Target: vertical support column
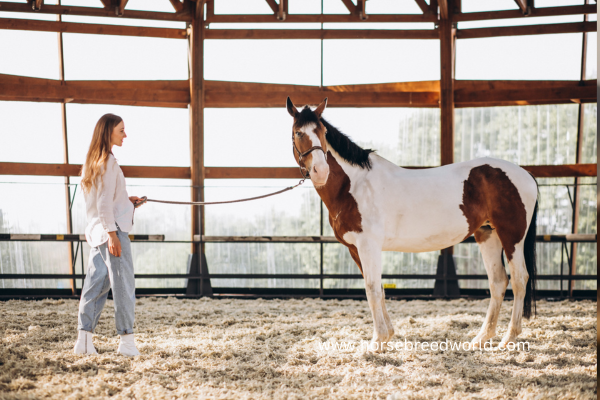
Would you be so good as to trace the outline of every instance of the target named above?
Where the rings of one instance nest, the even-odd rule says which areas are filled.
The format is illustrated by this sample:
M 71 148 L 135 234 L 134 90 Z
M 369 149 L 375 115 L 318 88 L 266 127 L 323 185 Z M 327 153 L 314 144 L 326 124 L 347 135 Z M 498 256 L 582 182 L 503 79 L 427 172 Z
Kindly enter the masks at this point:
M 66 176 L 64 177 L 65 187 L 66 213 L 66 218 L 67 234 L 72 234 L 71 198 L 70 187 L 70 177 Z M 64 158 L 63 159 L 64 164 L 69 164 L 68 149 L 68 144 L 66 112 L 66 104 L 64 100 L 61 103 L 62 130 Z M 59 78 L 63 86 L 65 82 L 63 44 L 63 37 L 61 31 L 57 33 L 58 42 L 59 70 Z M 69 242 L 68 252 L 69 268 L 69 274 L 75 275 L 73 242 Z M 73 295 L 76 295 L 76 281 L 73 277 L 71 280 L 71 290 Z M 59 23 L 62 19 L 59 13 L 56 18 Z M 83 260 L 83 250 L 80 254 Z M 60 0 L 59 0 L 57 5 L 61 5 Z
M 454 0 L 439 0 L 440 14 L 439 24 L 441 73 L 440 80 L 440 118 L 441 122 L 440 149 L 440 165 L 446 165 L 454 162 L 454 95 L 456 27 L 453 22 L 453 17 L 455 4 Z M 438 295 L 443 294 L 444 297 L 459 295 L 458 280 L 447 281 L 447 277 L 456 276 L 456 271 L 453 256 L 453 247 L 442 250 L 438 262 L 437 275 L 441 273 L 444 277 L 443 281 L 436 280 L 434 293 Z
M 190 108 L 190 159 L 192 188 L 191 189 L 191 197 L 194 202 L 204 201 L 204 90 L 203 67 L 204 21 L 204 0 L 200 0 L 194 3 L 190 1 L 191 12 L 194 17 L 189 28 L 189 57 L 190 93 L 191 97 Z M 194 275 L 204 275 L 208 274 L 205 255 L 205 246 L 202 240 L 204 233 L 204 208 L 200 206 L 192 206 L 191 224 L 192 228 L 192 239 L 200 237 L 200 243 L 192 243 L 191 256 L 187 273 Z M 212 296 L 212 291 L 209 280 L 201 279 L 189 279 L 187 286 L 186 293 L 191 295 Z
M 446 165 L 454 162 L 454 89 L 455 51 L 456 29 L 452 22 L 452 7 L 449 3 L 448 8 L 449 15 L 448 19 L 441 19 L 439 24 L 440 40 L 440 52 L 441 68 L 440 91 L 441 127 L 441 165 Z
M 584 104 L 580 103 L 578 109 L 578 126 L 576 146 L 576 164 L 581 163 L 583 135 L 584 135 Z M 579 212 L 580 210 L 579 204 L 580 190 L 579 184 L 581 179 L 576 177 L 574 181 L 573 204 L 572 233 L 578 233 Z M 580 81 L 585 80 L 586 76 L 587 46 L 587 33 L 584 31 L 582 39 L 582 49 L 581 72 Z M 577 243 L 571 242 L 571 256 L 570 275 L 576 275 Z M 575 286 L 575 281 L 569 278 L 569 296 L 572 297 Z M 588 15 L 584 13 L 584 22 L 588 22 Z M 589 4 L 589 0 L 585 0 L 585 4 Z

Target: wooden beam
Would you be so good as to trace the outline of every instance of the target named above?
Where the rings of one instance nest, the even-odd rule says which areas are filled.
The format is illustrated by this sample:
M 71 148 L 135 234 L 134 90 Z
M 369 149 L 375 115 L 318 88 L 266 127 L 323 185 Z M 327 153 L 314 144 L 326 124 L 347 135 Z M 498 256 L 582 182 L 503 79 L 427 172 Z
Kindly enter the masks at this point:
M 204 114 L 205 100 L 204 89 L 204 41 L 205 35 L 204 12 L 204 1 L 196 1 L 194 16 L 191 26 L 191 33 L 188 39 L 189 80 L 190 102 L 189 112 L 190 130 L 190 154 L 191 202 L 204 202 L 204 182 L 205 178 L 204 159 Z M 200 206 L 191 206 L 191 241 L 195 235 L 204 235 L 204 208 Z M 204 270 L 204 243 L 192 243 L 190 251 L 192 255 L 190 267 L 190 272 L 199 273 Z M 201 294 L 204 286 L 204 280 L 200 282 L 189 281 L 186 291 L 193 294 Z
M 357 15 L 357 8 L 352 1 L 353 0 L 341 0 L 350 13 L 350 14 L 355 15 Z
M 117 8 L 117 13 L 119 16 L 123 16 L 125 8 L 128 2 L 128 0 L 119 0 Z
M 492 37 L 513 36 L 569 33 L 592 32 L 597 31 L 596 22 L 579 22 L 577 23 L 565 23 L 557 24 L 535 25 L 501 27 L 462 29 L 458 30 L 457 35 L 457 39 L 467 39 Z
M 297 167 L 277 167 L 273 168 L 263 167 L 206 167 L 206 179 L 292 179 L 299 178 L 299 172 Z M 597 176 L 597 164 L 573 164 L 569 165 L 551 165 L 529 166 L 521 166 L 525 169 L 530 172 L 536 177 L 540 178 L 553 177 L 574 177 Z M 404 167 L 408 169 L 415 169 L 430 168 L 432 167 Z
M 112 0 L 100 0 L 104 7 L 104 8 L 109 9 L 113 8 L 112 7 Z
M 302 177 L 297 167 L 280 167 L 276 168 L 262 167 L 206 167 L 206 178 L 209 179 L 297 179 L 295 178 L 301 179 Z
M 206 2 L 207 6 L 205 20 L 208 25 L 208 20 L 213 17 L 214 17 L 215 14 L 214 9 L 214 1 L 216 0 L 207 0 Z
M 210 29 L 206 31 L 206 39 L 438 39 L 438 32 L 435 30 L 331 30 L 297 30 L 255 29 Z
M 467 107 L 471 104 L 484 103 L 494 103 L 500 105 L 505 105 L 506 103 L 517 104 L 520 100 L 524 106 L 529 101 L 535 101 L 539 102 L 560 100 L 568 103 L 574 100 L 582 100 L 595 101 L 597 96 L 596 86 L 565 86 L 567 87 L 544 88 L 532 88 L 501 90 L 477 91 L 455 90 L 454 101 L 462 107 Z
M 415 1 L 423 13 L 427 13 L 429 10 L 429 5 L 423 0 L 415 0 Z
M 44 0 L 28 0 L 28 3 L 30 3 L 32 8 L 32 10 L 38 11 L 42 9 L 43 1 Z
M 584 5 L 557 7 L 533 8 L 528 18 L 536 17 L 557 16 L 571 15 L 588 14 L 597 14 L 597 6 L 595 5 Z M 519 10 L 504 10 L 502 11 L 490 11 L 484 12 L 462 13 L 453 16 L 453 20 L 457 22 L 505 19 L 520 18 L 527 17 Z
M 298 167 L 205 167 L 205 179 L 294 179 L 299 177 Z M 80 176 L 82 165 L 70 164 L 47 164 L 0 162 L 0 175 L 74 176 Z M 576 177 L 597 176 L 597 164 L 571 164 L 569 165 L 555 165 L 521 166 L 537 177 Z M 187 167 L 128 166 L 121 166 L 125 176 L 138 178 L 191 179 L 191 169 Z M 408 169 L 419 169 L 432 167 L 404 167 Z
M 574 80 L 554 81 L 539 81 L 517 80 L 455 80 L 455 91 L 485 91 L 508 90 L 542 89 L 547 89 L 573 87 L 586 86 L 597 87 L 597 80 L 578 81 Z
M 544 177 L 576 177 L 597 176 L 597 164 L 572 164 L 568 165 L 552 165 L 530 166 L 521 166 L 525 169 L 533 174 L 534 176 L 539 178 Z
M 529 8 L 527 0 L 514 0 L 517 5 L 524 16 L 525 15 L 529 15 Z
M 449 19 L 449 11 L 450 5 L 448 4 L 450 0 L 440 0 L 438 1 L 439 5 L 439 9 L 440 19 L 445 20 L 445 19 Z
M 182 12 L 184 9 L 183 3 L 179 0 L 169 0 L 176 12 Z
M 0 18 L 0 29 L 35 31 L 41 31 L 71 33 L 97 34 L 127 36 L 154 37 L 176 39 L 185 39 L 188 32 L 184 29 L 158 28 L 131 26 L 107 25 L 80 23 L 75 23 L 56 21 L 50 21 L 19 19 Z
M 441 128 L 440 147 L 441 145 L 440 159 L 441 165 L 450 164 L 454 162 L 454 111 L 455 105 L 454 90 L 455 68 L 455 48 L 456 30 L 451 20 L 452 16 L 451 9 L 448 14 L 440 20 L 439 28 L 440 34 L 440 57 L 441 69 L 440 92 L 440 110 Z M 449 0 L 444 2 L 447 10 L 453 3 L 448 4 Z M 442 0 L 440 3 L 440 10 L 442 7 Z
M 0 2 L 0 11 L 11 12 L 20 12 L 25 13 L 71 15 L 101 17 L 120 17 L 115 14 L 113 9 L 90 7 L 81 7 L 57 5 L 45 4 L 43 9 L 33 12 L 28 4 L 11 2 Z M 130 10 L 126 10 L 121 17 L 127 18 L 157 20 L 188 21 L 191 19 L 190 14 L 185 12 L 180 14 L 161 12 L 146 11 Z
M 111 104 L 186 108 L 190 101 L 189 92 L 186 88 L 175 90 L 161 88 L 177 85 L 173 84 L 156 84 L 148 83 L 148 87 L 144 87 L 144 81 L 138 82 L 127 81 L 119 84 L 114 81 L 98 82 L 59 81 L 20 77 L 21 79 L 8 78 L 4 75 L 0 75 L 0 100 L 13 101 L 69 102 L 89 104 Z
M 366 12 L 366 0 L 357 0 L 358 5 L 357 8 L 359 19 L 363 21 L 366 21 L 369 17 Z
M 44 4 L 44 8 L 38 11 L 32 11 L 28 4 L 2 1 L 0 5 L 0 11 L 13 12 L 73 15 L 104 17 L 117 17 L 114 11 L 102 8 L 66 6 Z M 531 9 L 530 17 L 588 14 L 597 14 L 596 4 L 573 6 L 536 8 Z M 520 18 L 524 17 L 520 10 L 505 10 L 501 11 L 494 11 L 456 14 L 452 17 L 455 22 L 469 21 Z M 182 13 L 174 13 L 132 10 L 126 10 L 122 16 L 126 18 L 158 20 L 190 21 L 191 17 L 187 9 Z M 372 14 L 368 16 L 370 22 L 437 22 L 437 16 L 432 14 L 427 15 L 419 14 Z M 331 14 L 323 15 L 316 14 L 312 15 L 288 15 L 285 21 L 293 23 L 304 22 L 310 23 L 337 22 L 356 22 L 356 18 L 346 14 Z M 212 18 L 209 13 L 206 23 L 226 22 L 249 23 L 273 22 L 272 15 L 216 15 Z M 437 0 L 432 0 L 430 7 L 437 9 Z
M 284 107 L 285 99 L 289 96 L 298 104 L 317 104 L 321 102 L 324 96 L 328 97 L 328 107 L 422 107 L 437 108 L 439 104 L 439 92 L 399 92 L 395 93 L 375 92 L 328 92 L 316 90 L 309 92 L 302 91 L 294 92 L 222 92 L 207 90 L 205 95 L 206 107 L 213 108 L 236 108 L 269 107 L 275 108 Z
M 283 22 L 290 23 L 342 23 L 349 22 L 356 23 L 357 19 L 355 15 L 341 14 L 288 14 Z M 426 14 L 369 14 L 369 22 L 415 22 L 419 23 L 426 22 L 436 22 L 438 17 L 430 13 Z M 272 15 L 215 15 L 213 16 L 207 16 L 206 23 L 273 23 Z
M 82 165 L 74 164 L 52 164 L 30 163 L 22 163 L 0 162 L 0 175 L 26 175 L 49 176 L 69 176 L 73 177 L 80 176 Z M 190 167 L 167 167 L 145 166 L 121 166 L 125 177 L 146 178 L 188 179 L 190 179 Z
M 278 11 L 276 13 L 276 17 L 278 21 L 284 21 L 287 19 L 288 11 L 288 0 L 280 0 L 279 3 Z
M 276 14 L 279 12 L 279 6 L 275 0 L 266 0 L 266 1 L 271 9 L 272 9 L 273 13 Z
M 322 88 L 316 86 L 236 82 L 206 81 L 204 85 L 206 107 L 226 108 L 249 107 L 281 107 L 286 97 L 290 96 L 299 104 L 317 104 L 325 97 L 329 97 L 329 107 L 439 107 L 440 81 L 407 82 L 376 84 L 326 86 Z M 0 100 L 19 101 L 67 102 L 90 104 L 111 104 L 186 108 L 190 101 L 189 81 L 65 81 L 0 74 Z M 512 105 L 549 104 L 596 101 L 596 80 L 582 81 L 473 81 L 459 80 L 454 83 L 455 107 L 472 107 Z

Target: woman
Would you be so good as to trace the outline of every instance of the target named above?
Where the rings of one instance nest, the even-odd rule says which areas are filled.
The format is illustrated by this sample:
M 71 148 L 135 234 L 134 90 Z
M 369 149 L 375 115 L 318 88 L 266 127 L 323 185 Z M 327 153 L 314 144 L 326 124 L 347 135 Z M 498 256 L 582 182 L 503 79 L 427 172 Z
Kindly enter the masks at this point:
M 104 114 L 97 123 L 82 171 L 81 186 L 83 190 L 87 216 L 86 239 L 91 247 L 88 263 L 88 271 L 82 291 L 79 309 L 78 324 L 78 338 L 73 351 L 79 354 L 98 354 L 92 343 L 92 334 L 97 324 L 111 287 L 113 295 L 116 327 L 121 340 L 117 352 L 127 356 L 139 355 L 133 336 L 135 296 L 135 282 L 130 243 L 128 233 L 132 227 L 135 207 L 142 204 L 142 199 L 135 196 L 128 197 L 124 176 L 112 152 L 112 145 L 121 147 L 126 136 L 123 120 L 118 116 L 111 114 Z

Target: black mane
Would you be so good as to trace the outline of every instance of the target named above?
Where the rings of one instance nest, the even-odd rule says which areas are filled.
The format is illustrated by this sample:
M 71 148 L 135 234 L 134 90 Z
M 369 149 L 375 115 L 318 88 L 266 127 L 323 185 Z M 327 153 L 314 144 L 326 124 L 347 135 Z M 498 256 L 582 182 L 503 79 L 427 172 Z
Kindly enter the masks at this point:
M 371 169 L 372 165 L 368 155 L 375 151 L 371 149 L 363 149 L 355 143 L 347 136 L 335 127 L 328 123 L 324 118 L 320 118 L 320 122 L 324 125 L 327 131 L 326 138 L 329 145 L 343 158 L 352 165 L 358 166 L 364 169 Z M 299 127 L 312 123 L 318 124 L 319 120 L 314 112 L 306 105 L 300 112 L 296 120 L 296 125 Z

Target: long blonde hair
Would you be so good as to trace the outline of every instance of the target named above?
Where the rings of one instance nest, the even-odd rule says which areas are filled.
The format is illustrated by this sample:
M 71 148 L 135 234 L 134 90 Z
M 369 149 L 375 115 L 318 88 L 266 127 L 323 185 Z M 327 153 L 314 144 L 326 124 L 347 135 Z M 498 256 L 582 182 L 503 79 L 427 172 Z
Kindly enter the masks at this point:
M 97 178 L 103 176 L 106 169 L 106 165 L 110 154 L 112 154 L 111 137 L 114 128 L 122 121 L 121 117 L 110 113 L 102 116 L 98 121 L 95 127 L 93 135 L 82 171 L 81 187 L 88 194 L 95 185 Z

